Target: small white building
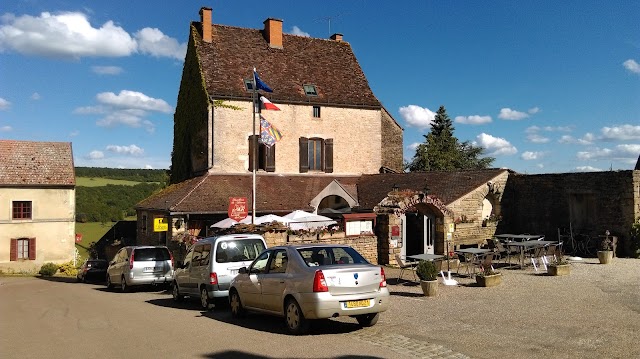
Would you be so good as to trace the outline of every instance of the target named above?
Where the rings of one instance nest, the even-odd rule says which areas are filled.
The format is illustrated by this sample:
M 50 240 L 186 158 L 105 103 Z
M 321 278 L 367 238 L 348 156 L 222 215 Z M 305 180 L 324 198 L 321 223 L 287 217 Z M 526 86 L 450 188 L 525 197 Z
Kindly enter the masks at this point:
M 40 142 L 5 140 L 0 140 L 0 271 L 6 273 L 37 272 L 45 262 L 63 263 L 73 259 L 75 250 L 75 175 L 71 143 L 57 142 Z

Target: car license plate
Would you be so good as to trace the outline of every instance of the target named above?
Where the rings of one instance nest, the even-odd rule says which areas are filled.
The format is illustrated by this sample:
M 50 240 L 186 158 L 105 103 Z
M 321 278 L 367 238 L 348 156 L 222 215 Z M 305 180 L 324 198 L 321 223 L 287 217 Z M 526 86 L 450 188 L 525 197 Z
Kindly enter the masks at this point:
M 368 307 L 370 304 L 370 300 L 365 300 L 349 301 L 345 302 L 346 309 L 347 308 L 357 308 Z
M 144 272 L 151 272 L 155 269 L 152 267 L 145 267 L 144 270 Z

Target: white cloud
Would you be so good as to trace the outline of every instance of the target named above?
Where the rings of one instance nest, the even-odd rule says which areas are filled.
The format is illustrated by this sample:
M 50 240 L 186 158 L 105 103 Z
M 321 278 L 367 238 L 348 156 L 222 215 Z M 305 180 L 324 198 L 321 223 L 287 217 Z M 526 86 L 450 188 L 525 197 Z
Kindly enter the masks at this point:
M 43 12 L 38 16 L 23 15 L 18 17 L 12 14 L 8 14 L 1 17 L 0 34 L 0 49 L 11 49 L 21 54 L 68 59 L 78 59 L 84 57 L 118 57 L 129 56 L 135 53 L 140 53 L 158 57 L 170 57 L 182 61 L 186 52 L 186 43 L 180 43 L 175 39 L 163 34 L 160 30 L 153 28 L 143 28 L 132 36 L 121 27 L 115 25 L 113 21 L 108 21 L 99 27 L 95 27 L 90 23 L 86 14 L 79 12 L 63 12 L 55 14 Z
M 104 153 L 101 151 L 95 150 L 93 151 L 92 151 L 88 154 L 87 159 L 94 160 L 100 159 L 104 158 Z
M 535 114 L 539 112 L 541 110 L 537 107 L 534 107 L 528 110 L 529 115 L 530 114 Z
M 118 154 L 120 154 L 136 156 L 140 156 L 144 154 L 144 150 L 136 145 L 133 144 L 128 146 L 108 145 L 105 150 Z
M 640 74 L 640 64 L 633 59 L 629 59 L 623 62 L 623 66 L 629 71 L 633 73 Z
M 31 95 L 30 99 L 31 97 L 31 99 L 36 101 L 41 99 L 41 95 L 39 93 L 35 92 Z
M 104 75 L 117 75 L 123 72 L 123 68 L 116 66 L 92 66 L 92 71 L 97 74 Z
M 78 136 L 80 132 L 77 130 L 75 130 L 70 133 L 69 134 L 70 137 L 74 137 Z
M 553 132 L 571 132 L 572 130 L 571 126 L 557 126 L 555 127 L 551 126 L 539 127 L 534 125 L 529 127 L 524 131 L 527 133 L 536 133 L 540 131 Z
M 125 30 L 110 21 L 95 29 L 89 22 L 85 14 L 77 12 L 67 12 L 56 14 L 44 12 L 37 17 L 26 15 L 16 17 L 10 14 L 3 16 L 1 21 L 5 24 L 0 27 L 0 47 L 12 49 L 22 54 L 59 58 L 72 58 L 105 56 L 110 57 L 128 56 L 136 51 L 136 42 Z
M 6 110 L 11 106 L 11 102 L 10 102 L 3 98 L 0 98 L 0 110 Z
M 529 117 L 529 114 L 510 109 L 511 108 L 502 108 L 499 113 L 498 118 L 505 120 L 521 120 Z
M 154 169 L 152 165 L 146 164 L 144 167 L 144 169 Z
M 592 144 L 595 140 L 595 136 L 594 135 L 590 133 L 586 133 L 582 138 L 574 138 L 573 136 L 567 135 L 563 135 L 558 141 L 558 143 L 567 144 L 573 144 L 588 145 Z
M 8 132 L 12 131 L 13 128 L 10 126 L 7 125 L 5 126 L 0 127 L 0 132 Z
M 602 171 L 602 169 L 597 168 L 590 166 L 579 166 L 575 168 L 576 173 L 577 172 L 595 172 Z
M 482 133 L 476 137 L 476 141 L 474 141 L 474 145 L 479 145 L 486 149 L 488 156 L 509 155 L 517 154 L 517 148 L 511 144 L 506 140 L 502 138 L 495 137 L 484 133 Z
M 417 142 L 414 142 L 407 146 L 407 150 L 408 149 L 412 151 L 416 151 L 416 150 L 421 143 Z
M 544 158 L 545 154 L 544 152 L 537 152 L 527 151 L 522 153 L 521 158 L 524 160 L 538 160 Z
M 536 133 L 531 133 L 526 136 L 526 137 L 529 142 L 536 143 L 546 143 L 550 141 L 551 140 L 547 137 L 545 137 Z
M 172 112 L 173 108 L 168 103 L 161 99 L 156 99 L 139 92 L 126 90 L 122 90 L 118 95 L 112 92 L 107 92 L 99 93 L 96 97 L 98 101 L 103 104 L 119 108 L 132 109 L 138 109 L 148 111 L 154 111 L 166 113 Z
M 400 107 L 399 110 L 400 115 L 406 122 L 408 126 L 412 127 L 416 127 L 420 129 L 424 129 L 429 127 L 434 120 L 436 113 L 432 111 L 427 108 L 423 108 L 419 106 L 415 105 L 409 105 L 404 107 Z
M 294 35 L 306 37 L 310 37 L 310 34 L 301 30 L 298 26 L 293 26 L 292 30 L 290 33 Z
M 640 126 L 636 126 L 625 124 L 625 125 L 614 127 L 602 127 L 601 131 L 604 140 L 618 140 L 622 141 L 627 140 L 640 140 Z
M 577 153 L 577 158 L 581 160 L 597 160 L 601 159 L 612 160 L 621 160 L 630 163 L 634 162 L 640 154 L 640 144 L 624 144 L 615 146 L 613 149 L 607 148 L 594 148 L 587 151 L 582 151 Z
M 489 123 L 493 122 L 491 116 L 485 116 L 473 115 L 471 116 L 459 116 L 455 117 L 454 121 L 457 123 L 466 124 L 477 125 Z
M 180 44 L 177 40 L 166 35 L 156 28 L 144 28 L 134 34 L 138 44 L 138 49 L 141 53 L 150 55 L 156 57 L 167 57 L 174 58 L 181 61 L 184 60 L 186 52 L 187 44 L 185 43 Z

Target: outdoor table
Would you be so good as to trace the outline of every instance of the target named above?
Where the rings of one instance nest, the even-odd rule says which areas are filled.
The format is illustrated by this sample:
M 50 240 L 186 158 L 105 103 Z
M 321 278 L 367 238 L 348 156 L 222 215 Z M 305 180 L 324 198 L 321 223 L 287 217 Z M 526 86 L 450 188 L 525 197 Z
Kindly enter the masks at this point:
M 433 260 L 443 259 L 445 255 L 431 254 L 426 253 L 424 254 L 410 255 L 406 257 L 408 258 L 418 260 L 435 261 Z
M 474 259 L 478 259 L 479 263 L 479 258 L 492 251 L 490 249 L 480 248 L 471 248 L 460 249 L 454 252 L 460 254 L 462 254 L 465 258 L 467 274 L 471 274 L 470 272 L 469 263 L 473 264 Z M 474 273 L 475 275 L 475 266 L 473 266 Z M 459 267 L 458 270 L 459 272 Z
M 524 268 L 525 255 L 524 257 L 525 251 L 539 247 L 543 247 L 550 244 L 557 243 L 557 241 L 537 240 L 531 240 L 533 241 L 514 242 L 510 242 L 506 243 L 506 246 L 511 247 L 515 247 L 519 248 L 520 252 L 520 268 Z
M 495 237 L 503 241 L 503 242 L 508 241 L 526 241 L 542 239 L 544 238 L 544 235 L 528 234 L 501 234 L 497 235 L 493 235 Z

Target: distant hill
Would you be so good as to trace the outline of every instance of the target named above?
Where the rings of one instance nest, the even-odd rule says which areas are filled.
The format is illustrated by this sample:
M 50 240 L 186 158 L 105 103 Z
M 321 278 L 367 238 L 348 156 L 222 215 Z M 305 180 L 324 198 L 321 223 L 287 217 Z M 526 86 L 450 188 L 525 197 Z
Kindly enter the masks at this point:
M 130 169 L 76 167 L 76 222 L 105 222 L 122 220 L 126 217 L 135 216 L 134 205 L 165 187 L 168 180 L 168 170 Z

